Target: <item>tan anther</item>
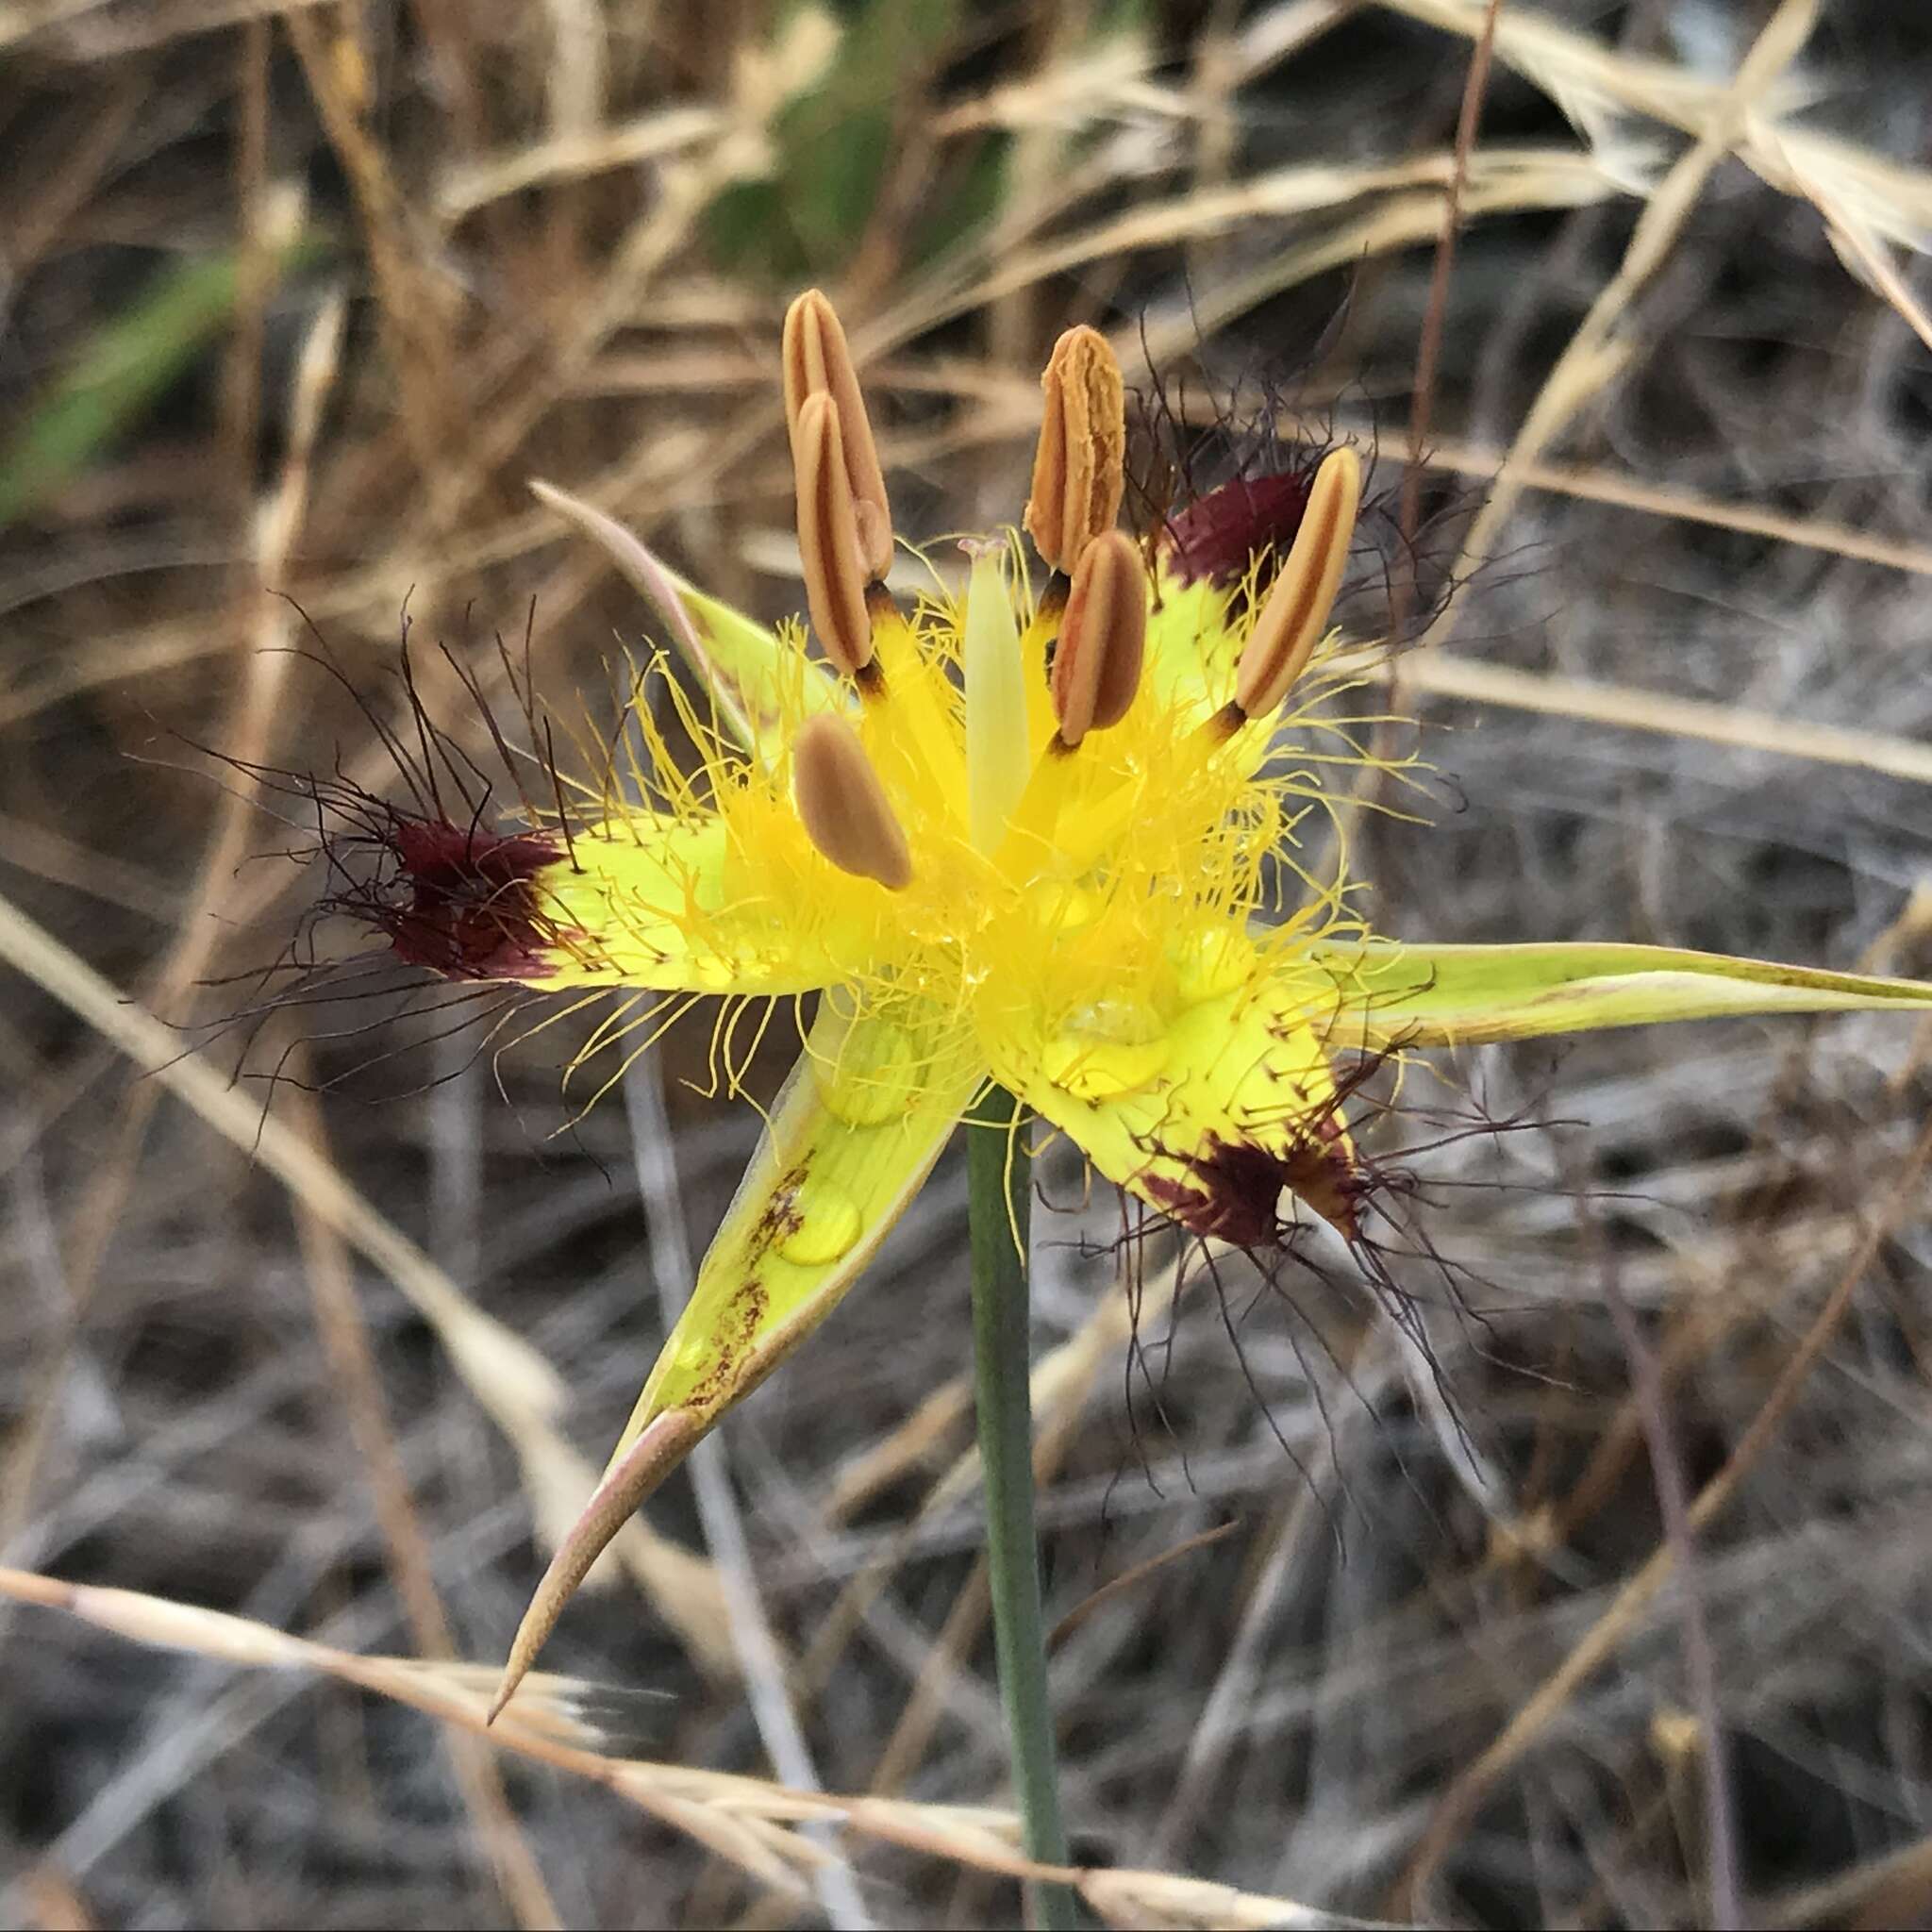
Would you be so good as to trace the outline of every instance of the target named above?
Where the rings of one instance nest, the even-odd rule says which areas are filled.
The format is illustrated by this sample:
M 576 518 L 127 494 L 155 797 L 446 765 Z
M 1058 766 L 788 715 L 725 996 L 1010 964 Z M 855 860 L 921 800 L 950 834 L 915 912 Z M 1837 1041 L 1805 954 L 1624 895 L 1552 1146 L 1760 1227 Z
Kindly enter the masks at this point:
M 1071 749 L 1091 730 L 1111 728 L 1124 717 L 1138 690 L 1142 667 L 1147 623 L 1146 575 L 1138 547 L 1125 533 L 1109 530 L 1089 543 L 1075 568 L 1054 654 L 1051 691 L 1061 743 Z
M 782 341 L 783 377 L 787 421 L 796 457 L 803 410 L 809 396 L 827 393 L 837 405 L 843 432 L 845 468 L 855 504 L 860 555 L 872 579 L 887 575 L 893 555 L 892 525 L 883 474 L 857 375 L 842 327 L 827 297 L 815 288 L 798 296 L 787 310 Z
M 1114 525 L 1124 489 L 1124 388 L 1119 365 L 1105 338 L 1091 326 L 1079 325 L 1060 335 L 1042 376 L 1045 405 L 1024 524 L 1045 563 L 1071 575 L 1087 543 Z
M 794 802 L 802 824 L 814 847 L 836 867 L 850 874 L 872 879 L 891 891 L 905 890 L 913 876 L 908 844 L 892 807 L 855 729 L 841 715 L 825 711 L 809 717 L 797 730 L 792 744 Z
M 808 605 L 814 628 L 828 658 L 840 671 L 858 677 L 873 658 L 872 627 L 866 606 L 867 573 L 861 553 L 853 493 L 844 461 L 841 413 L 831 395 L 820 391 L 807 397 L 800 410 L 794 447 L 798 534 Z
M 1304 670 L 1327 624 L 1352 541 L 1360 491 L 1360 465 L 1355 450 L 1343 446 L 1331 452 L 1318 468 L 1297 534 L 1241 655 L 1237 673 L 1235 706 L 1248 718 L 1265 715 L 1276 708 Z

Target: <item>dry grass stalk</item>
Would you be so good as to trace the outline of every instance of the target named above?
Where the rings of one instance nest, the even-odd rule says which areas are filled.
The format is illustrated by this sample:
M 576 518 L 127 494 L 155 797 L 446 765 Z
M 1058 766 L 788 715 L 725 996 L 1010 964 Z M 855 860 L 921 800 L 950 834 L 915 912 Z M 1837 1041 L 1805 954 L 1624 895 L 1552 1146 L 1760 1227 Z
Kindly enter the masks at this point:
M 252 569 L 242 598 L 242 616 L 232 641 L 242 671 L 239 694 L 225 720 L 224 736 L 242 768 L 270 763 L 275 718 L 288 673 L 290 611 L 274 588 L 286 570 L 307 509 L 315 442 L 326 400 L 338 375 L 345 304 L 335 294 L 325 300 L 304 336 L 293 380 L 288 448 L 276 486 L 256 508 L 252 523 Z M 245 854 L 258 787 L 251 776 L 241 775 L 222 800 L 193 890 L 148 993 L 159 1010 L 177 1010 L 193 984 L 207 974 L 224 937 L 223 921 L 236 871 Z M 92 1297 L 103 1258 L 122 1219 L 150 1123 L 157 1090 L 140 1085 L 131 1094 L 104 1158 L 84 1190 L 70 1235 L 67 1283 L 77 1323 Z M 29 1418 L 8 1468 L 0 1515 L 0 1542 L 11 1541 L 29 1504 L 49 1416 L 42 1407 Z M 300 212 L 286 195 L 278 213 L 264 217 L 271 247 L 284 242 Z
M 1600 466 L 1563 466 L 1538 462 L 1519 465 L 1516 477 L 1523 491 L 1542 491 L 1583 501 L 1634 509 L 1663 518 L 1752 535 L 1921 575 L 1932 575 L 1932 548 L 1888 539 L 1822 518 L 1782 514 L 1745 503 L 1717 500 L 1698 492 L 1652 485 Z M 1431 445 L 1433 465 L 1470 477 L 1487 478 L 1496 473 L 1504 459 L 1503 452 L 1447 440 Z
M 1611 1605 L 1553 1674 L 1522 1705 L 1506 1728 L 1442 1795 L 1398 1889 L 1398 1909 L 1419 1917 L 1431 1917 L 1432 1879 L 1444 1853 L 1496 1781 L 1531 1750 L 1589 1676 L 1612 1656 L 1675 1568 L 1675 1549 L 1665 1541 L 1618 1591 Z M 1916 1205 L 1919 1186 L 1932 1158 L 1932 1124 L 1924 1130 L 1864 1239 L 1783 1368 L 1759 1411 L 1721 1469 L 1700 1490 L 1687 1518 L 1690 1530 L 1701 1533 L 1724 1511 L 1755 1464 L 1773 1442 L 1809 1374 L 1851 1307 L 1854 1295 L 1879 1249 Z
M 341 1235 L 297 1198 L 294 1211 L 319 1330 L 341 1397 L 351 1440 L 364 1467 L 391 1574 L 420 1657 L 431 1663 L 456 1661 L 456 1641 L 434 1575 L 392 1431 L 374 1351 L 358 1305 L 351 1269 Z M 492 1867 L 507 1903 L 520 1926 L 555 1928 L 563 1923 L 508 1799 L 492 1755 L 474 1739 L 452 1731 L 448 1740 L 458 1786 L 485 1861 Z M 323 1160 L 333 1167 L 321 1111 L 304 1081 L 305 1054 L 291 1067 L 294 1076 L 293 1124 Z
M 447 453 L 458 443 L 462 413 L 449 378 L 457 364 L 447 289 L 424 268 L 425 257 L 408 231 L 407 197 L 391 173 L 388 152 L 366 122 L 374 92 L 373 56 L 360 7 L 346 4 L 330 9 L 291 11 L 283 17 L 328 135 L 356 195 L 388 341 L 396 364 L 400 410 L 433 524 L 446 528 L 454 510 L 454 475 Z
M 1484 662 L 1439 648 L 1403 659 L 1398 674 L 1406 691 L 1587 722 L 1614 728 L 1661 734 L 1747 752 L 1874 773 L 1917 784 L 1932 783 L 1932 745 L 1877 731 L 1797 721 L 1735 705 L 1680 697 Z M 1369 675 L 1387 676 L 1386 669 L 1364 663 L 1348 667 Z
M 182 1054 L 176 1035 L 133 1005 L 5 900 L 0 900 L 0 956 L 76 1014 L 231 1142 L 275 1174 L 304 1207 L 381 1269 L 437 1333 L 467 1385 L 516 1450 L 541 1536 L 553 1543 L 594 1487 L 594 1475 L 550 1421 L 565 1403 L 564 1386 L 550 1364 L 527 1343 L 475 1307 L 434 1263 L 380 1215 L 286 1124 L 268 1115 L 194 1056 Z M 709 1565 L 652 1531 L 640 1520 L 630 1524 L 614 1546 L 617 1556 L 707 1667 L 728 1676 L 737 1668 Z
M 1458 587 L 1430 631 L 1439 640 L 1451 634 L 1474 573 L 1493 555 L 1500 533 L 1513 515 L 1521 492 L 1520 469 L 1536 461 L 1594 397 L 1624 372 L 1631 350 L 1616 334 L 1641 291 L 1661 270 L 1710 175 L 1737 143 L 1754 112 L 1809 37 L 1817 13 L 1816 0 L 1784 0 L 1757 40 L 1726 95 L 1706 121 L 1698 139 L 1648 197 L 1619 268 L 1596 297 L 1533 402 L 1463 543 L 1451 577 Z
M 1932 171 L 1902 166 L 1837 138 L 1794 126 L 1783 117 L 1792 101 L 1774 86 L 1753 113 L 1737 121 L 1728 89 L 1660 60 L 1634 58 L 1574 32 L 1533 8 L 1510 6 L 1501 18 L 1495 39 L 1497 57 L 1547 92 L 1592 143 L 1607 147 L 1619 118 L 1629 113 L 1652 118 L 1705 141 L 1728 123 L 1727 142 L 1769 185 L 1782 192 L 1809 198 L 1808 183 L 1829 183 L 1855 201 L 1866 221 L 1890 242 L 1923 251 L 1932 236 Z M 1488 0 L 1376 0 L 1377 5 L 1472 40 L 1484 32 Z
M 437 212 L 451 225 L 495 202 L 534 189 L 567 183 L 606 171 L 662 161 L 715 140 L 728 125 L 724 110 L 709 107 L 677 105 L 626 123 L 556 134 L 542 142 L 503 155 L 455 163 L 444 174 L 436 195 Z
M 132 1641 L 192 1653 L 244 1668 L 317 1672 L 359 1686 L 558 1770 L 594 1780 L 781 1892 L 797 1898 L 803 1878 L 829 1856 L 795 1827 L 817 1820 L 1003 1876 L 1074 1882 L 1109 1923 L 1182 1926 L 1212 1924 L 1354 1926 L 1367 1923 L 1317 1912 L 1290 1900 L 1265 1898 L 1164 1874 L 1121 1870 L 1094 1872 L 1038 1865 L 1012 1848 L 1015 1822 L 1008 1813 L 985 1807 L 928 1805 L 878 1797 L 846 1798 L 790 1790 L 764 1780 L 638 1759 L 608 1757 L 558 1735 L 574 1728 L 550 1701 L 541 1727 L 512 1714 L 487 1725 L 487 1667 L 357 1655 L 279 1632 L 253 1621 L 133 1591 L 80 1585 L 0 1567 L 0 1597 L 65 1612 Z

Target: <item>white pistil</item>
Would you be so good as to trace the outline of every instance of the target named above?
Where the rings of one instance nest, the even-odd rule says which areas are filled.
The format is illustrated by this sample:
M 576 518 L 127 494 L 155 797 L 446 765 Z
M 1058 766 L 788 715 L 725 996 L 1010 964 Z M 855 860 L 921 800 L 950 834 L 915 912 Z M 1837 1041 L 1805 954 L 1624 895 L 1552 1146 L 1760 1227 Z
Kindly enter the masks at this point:
M 1024 682 L 1018 628 L 1004 565 L 1005 548 L 995 542 L 966 545 L 973 559 L 962 634 L 969 827 L 974 850 L 990 856 L 998 848 L 1026 784 L 1030 761 Z

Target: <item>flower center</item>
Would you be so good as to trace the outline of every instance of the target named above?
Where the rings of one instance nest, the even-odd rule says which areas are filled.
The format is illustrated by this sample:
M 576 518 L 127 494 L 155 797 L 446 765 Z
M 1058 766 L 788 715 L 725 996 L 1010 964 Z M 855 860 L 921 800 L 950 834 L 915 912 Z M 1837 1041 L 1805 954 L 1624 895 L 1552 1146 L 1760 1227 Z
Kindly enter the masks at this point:
M 824 296 L 812 290 L 793 303 L 785 329 L 785 404 L 794 466 L 802 567 L 814 631 L 863 717 L 858 733 L 822 728 L 793 745 L 795 809 L 810 843 L 840 871 L 902 892 L 935 858 L 901 826 L 958 839 L 1014 888 L 1093 859 L 1131 826 L 1153 780 L 1178 795 L 1229 741 L 1271 721 L 1323 636 L 1353 533 L 1360 477 L 1353 450 L 1334 450 L 1306 485 L 1306 514 L 1241 649 L 1231 700 L 1214 716 L 1124 758 L 1081 750 L 1128 719 L 1140 690 L 1152 600 L 1146 563 L 1133 541 L 1114 527 L 1124 489 L 1124 382 L 1105 337 L 1086 326 L 1064 333 L 1042 377 L 1046 404 L 1024 524 L 1054 575 L 1024 636 L 1016 608 L 1013 552 L 998 540 L 968 541 L 971 568 L 963 609 L 939 641 L 918 638 L 883 582 L 894 550 L 883 475 L 845 336 Z

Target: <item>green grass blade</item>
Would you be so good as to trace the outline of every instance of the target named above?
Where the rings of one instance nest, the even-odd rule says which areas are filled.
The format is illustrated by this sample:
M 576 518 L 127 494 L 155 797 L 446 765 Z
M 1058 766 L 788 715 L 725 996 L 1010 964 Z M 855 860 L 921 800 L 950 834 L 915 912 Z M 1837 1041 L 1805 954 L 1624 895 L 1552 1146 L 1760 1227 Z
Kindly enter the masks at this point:
M 240 281 L 240 253 L 232 250 L 179 262 L 159 272 L 128 307 L 96 331 L 36 403 L 0 454 L 0 528 L 39 507 L 92 464 L 166 391 L 224 327 L 234 310 Z M 278 259 L 285 266 L 293 249 Z

